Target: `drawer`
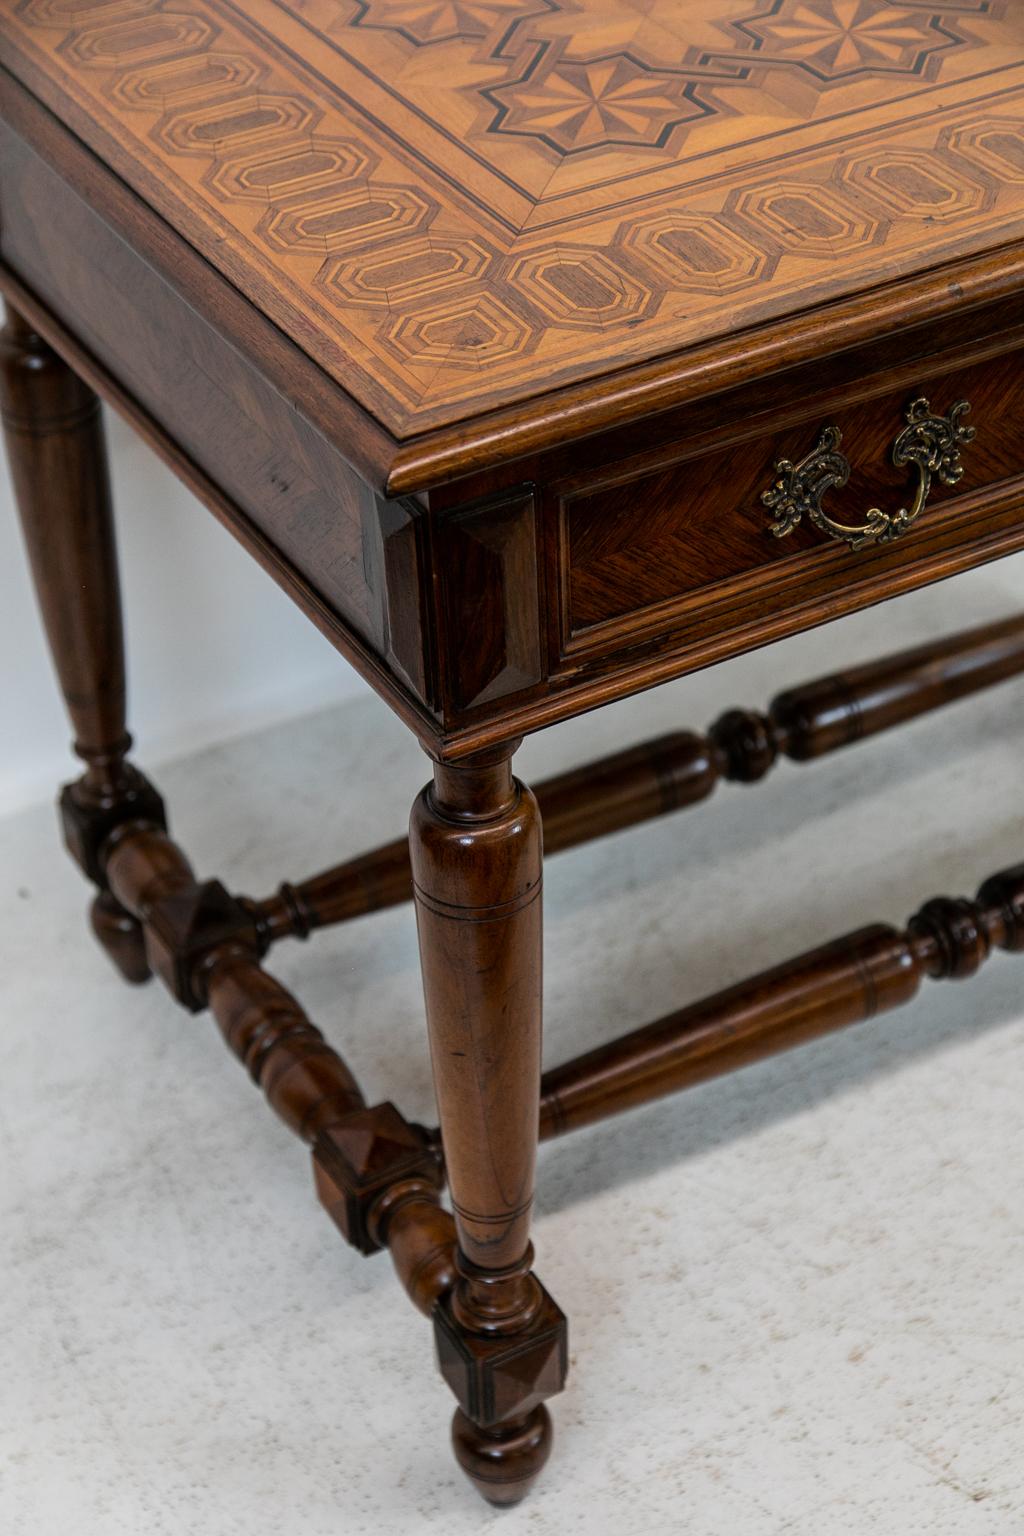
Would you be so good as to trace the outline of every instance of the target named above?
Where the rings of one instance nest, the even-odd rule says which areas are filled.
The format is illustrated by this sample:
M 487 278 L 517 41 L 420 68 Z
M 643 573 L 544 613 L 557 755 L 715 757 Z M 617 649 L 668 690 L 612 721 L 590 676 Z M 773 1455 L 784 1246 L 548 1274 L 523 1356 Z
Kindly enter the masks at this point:
M 666 646 L 695 649 L 695 665 L 738 648 L 721 642 L 740 626 L 756 644 L 808 622 L 856 607 L 1002 553 L 1024 542 L 1024 351 L 1013 351 L 972 364 L 925 371 L 905 385 L 836 408 L 809 405 L 805 416 L 798 407 L 783 426 L 735 436 L 728 446 L 684 458 L 665 450 L 654 463 L 627 464 L 599 477 L 562 483 L 549 498 L 560 669 L 564 672 Z M 894 465 L 893 448 L 908 422 L 908 408 L 923 396 L 936 417 L 946 417 L 960 399 L 972 407 L 962 421 L 975 435 L 960 447 L 962 475 L 953 485 L 932 474 L 926 502 L 916 521 L 897 538 L 856 548 L 814 523 L 808 512 L 781 538 L 771 532 L 773 514 L 761 498 L 775 483 L 777 460 L 798 464 L 826 444 L 822 433 L 835 427 L 850 471 L 846 485 L 832 485 L 820 499 L 822 513 L 837 524 L 864 525 L 867 509 L 911 510 L 922 485 L 917 464 Z M 811 490 L 829 467 L 825 460 L 809 464 L 803 478 Z M 713 636 L 714 654 L 703 653 Z

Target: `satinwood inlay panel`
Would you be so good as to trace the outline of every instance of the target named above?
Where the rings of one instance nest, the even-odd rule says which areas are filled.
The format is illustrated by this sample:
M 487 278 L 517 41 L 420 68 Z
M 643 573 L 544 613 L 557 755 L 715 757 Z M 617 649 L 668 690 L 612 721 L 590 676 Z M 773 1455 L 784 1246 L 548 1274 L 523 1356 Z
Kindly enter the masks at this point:
M 686 347 L 1024 235 L 1024 7 L 1007 0 L 554 0 L 38 0 L 18 0 L 0 13 L 4 63 L 399 439 Z

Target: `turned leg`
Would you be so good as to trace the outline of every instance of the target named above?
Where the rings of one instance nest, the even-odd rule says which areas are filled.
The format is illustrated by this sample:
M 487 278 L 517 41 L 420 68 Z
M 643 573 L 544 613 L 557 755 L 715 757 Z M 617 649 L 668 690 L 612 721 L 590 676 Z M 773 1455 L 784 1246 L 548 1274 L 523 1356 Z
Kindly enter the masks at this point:
M 0 336 L 0 404 L 15 496 L 49 645 L 75 735 L 74 749 L 86 766 L 82 777 L 63 791 L 61 805 L 65 835 L 70 851 L 99 890 L 91 911 L 94 931 L 127 980 L 143 981 L 148 974 L 140 925 L 109 893 L 99 853 L 106 836 L 118 823 L 139 815 L 163 822 L 163 810 L 156 792 L 125 760 L 131 742 L 125 726 L 125 672 L 120 600 L 108 475 L 98 399 L 16 311 L 8 307 L 7 321 Z
M 512 1504 L 525 1494 L 549 1455 L 552 1427 L 543 1401 L 563 1388 L 567 1358 L 565 1318 L 531 1271 L 530 1225 L 538 1131 L 538 1101 L 541 1065 L 541 829 L 535 798 L 511 774 L 511 748 L 456 767 L 435 765 L 434 782 L 422 792 L 412 811 L 410 845 L 432 1064 L 458 1241 L 456 1285 L 433 1312 L 440 1369 L 460 1402 L 453 1422 L 453 1444 L 460 1464 L 487 1499 Z

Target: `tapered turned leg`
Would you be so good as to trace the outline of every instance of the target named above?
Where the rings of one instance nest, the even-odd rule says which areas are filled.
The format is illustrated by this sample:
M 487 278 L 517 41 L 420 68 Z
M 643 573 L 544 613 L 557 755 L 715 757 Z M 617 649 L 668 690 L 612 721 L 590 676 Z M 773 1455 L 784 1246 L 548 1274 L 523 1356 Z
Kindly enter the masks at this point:
M 75 734 L 74 749 L 86 766 L 83 776 L 61 794 L 62 819 L 69 850 L 99 889 L 92 915 L 94 932 L 127 979 L 141 982 L 148 974 L 140 926 L 109 893 L 99 855 L 104 839 L 117 824 L 138 815 L 162 822 L 164 812 L 154 789 L 125 761 L 130 742 L 125 723 L 125 672 L 120 601 L 107 466 L 97 398 L 17 312 L 9 308 L 0 339 L 0 405 L 16 501 L 51 652 Z
M 434 782 L 423 791 L 412 810 L 410 846 L 431 1054 L 458 1242 L 456 1285 L 433 1313 L 439 1364 L 458 1401 L 452 1437 L 458 1461 L 487 1499 L 504 1505 L 525 1495 L 549 1455 L 552 1428 L 544 1402 L 564 1385 L 567 1360 L 566 1319 L 531 1272 L 530 1224 L 538 1130 L 538 1101 L 541 1065 L 541 830 L 535 799 L 511 774 L 511 748 L 460 767 L 435 765 Z

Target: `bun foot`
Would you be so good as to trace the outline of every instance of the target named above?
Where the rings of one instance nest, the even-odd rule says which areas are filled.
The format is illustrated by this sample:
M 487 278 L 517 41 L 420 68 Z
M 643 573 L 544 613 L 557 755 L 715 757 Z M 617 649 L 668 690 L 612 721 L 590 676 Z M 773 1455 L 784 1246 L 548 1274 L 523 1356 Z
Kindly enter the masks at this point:
M 547 1409 L 542 1403 L 517 1425 L 487 1429 L 478 1426 L 460 1409 L 456 1410 L 452 1425 L 452 1442 L 457 1461 L 482 1496 L 492 1505 L 505 1506 L 516 1504 L 529 1492 L 548 1459 L 552 1443 L 552 1423 Z
M 103 891 L 95 897 L 90 910 L 91 926 L 98 941 L 124 978 L 129 982 L 136 985 L 146 982 L 151 974 L 146 955 L 143 931 L 140 923 L 124 909 L 110 893 Z

